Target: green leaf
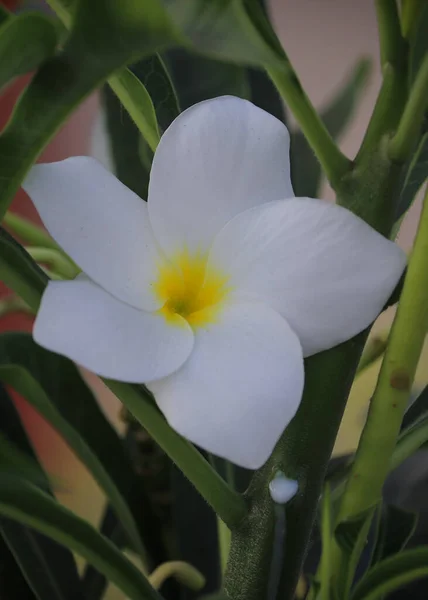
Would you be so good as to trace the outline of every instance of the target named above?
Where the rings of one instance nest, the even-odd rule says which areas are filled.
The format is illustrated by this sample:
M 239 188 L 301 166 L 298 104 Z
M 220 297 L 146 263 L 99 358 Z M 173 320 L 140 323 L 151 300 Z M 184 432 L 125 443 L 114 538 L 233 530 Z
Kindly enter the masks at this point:
M 208 2 L 204 0 L 163 0 L 166 8 L 174 23 L 192 44 L 193 48 L 214 58 L 245 64 L 250 64 L 264 67 L 268 65 L 282 67 L 282 49 L 271 27 L 258 7 L 258 0 L 212 0 Z
M 91 0 L 78 2 L 71 33 L 61 52 L 44 63 L 23 94 L 7 126 L 0 137 L 0 155 L 4 158 L 0 163 L 0 217 L 4 214 L 27 171 L 45 146 L 74 109 L 95 89 L 103 83 L 111 74 L 127 64 L 135 62 L 141 57 L 155 52 L 177 42 L 178 37 L 163 8 L 157 0 L 146 0 L 142 6 L 133 0 L 124 0 L 119 3 L 114 0 Z
M 409 407 L 406 412 L 402 423 L 402 427 L 403 433 L 405 429 L 406 429 L 427 418 L 428 418 L 428 386 L 426 386 L 413 403 Z
M 339 598 L 346 598 L 352 584 L 357 566 L 364 548 L 366 544 L 372 520 L 376 507 L 372 507 L 363 513 L 353 518 L 339 523 L 334 532 L 335 539 L 344 552 L 344 559 L 341 568 L 341 572 L 336 574 L 336 592 Z
M 356 586 L 351 596 L 351 600 L 377 600 L 384 595 L 389 593 L 401 587 L 410 582 L 428 576 L 428 547 L 421 547 L 415 549 L 409 550 L 393 556 L 380 562 L 374 567 L 367 572 Z
M 400 194 L 398 202 L 396 218 L 399 221 L 411 206 L 418 192 L 428 177 L 428 131 L 422 137 L 414 154 L 411 159 L 405 166 L 403 175 Z
M 0 519 L 0 532 L 20 569 L 23 573 L 28 584 L 38 600 L 83 600 L 82 588 L 74 558 L 70 551 L 52 540 L 39 533 L 4 517 Z M 49 490 L 49 482 L 44 472 L 38 463 L 32 448 L 28 440 L 13 402 L 4 389 L 0 385 L 0 428 L 9 441 L 13 441 L 28 461 L 33 461 L 30 466 L 36 469 L 36 476 L 43 488 Z M 33 476 L 32 481 L 36 482 Z
M 0 473 L 5 474 L 18 474 L 28 481 L 40 487 L 46 486 L 47 483 L 45 475 L 41 473 L 40 468 L 35 459 L 31 459 L 24 453 L 13 443 L 8 440 L 0 431 Z
M 248 69 L 247 72 L 250 88 L 250 99 L 255 105 L 268 112 L 286 124 L 286 116 L 282 100 L 276 88 L 270 79 L 264 71 L 255 69 Z
M 141 554 L 143 552 L 136 525 L 125 499 L 133 480 L 131 468 L 125 456 L 123 446 L 112 428 L 103 415 L 89 389 L 84 383 L 76 367 L 67 359 L 49 352 L 38 346 L 28 334 L 7 333 L 0 336 L 0 380 L 9 384 L 29 402 L 54 427 L 84 464 L 105 493 L 116 512 L 135 550 Z
M 8 18 L 4 21 L 0 21 L 0 88 L 17 76 L 28 73 L 38 67 L 45 59 L 53 54 L 58 40 L 57 31 L 54 21 L 40 13 L 25 13 L 16 17 Z
M 372 564 L 376 563 L 400 552 L 407 544 L 415 530 L 418 518 L 416 514 L 391 505 L 387 505 L 383 508 L 380 521 L 377 542 L 373 554 Z
M 369 77 L 371 69 L 371 63 L 366 59 L 361 59 L 354 67 L 347 81 L 325 110 L 320 115 L 333 138 L 337 139 L 349 123 L 361 98 Z M 302 196 L 317 197 L 322 177 L 321 167 L 314 155 L 305 138 L 301 132 L 296 132 L 291 135 L 291 174 L 295 195 Z
M 246 69 L 238 65 L 219 61 L 195 54 L 183 49 L 175 49 L 166 53 L 166 62 L 170 70 L 173 81 L 179 97 L 180 106 L 184 109 L 204 100 L 224 95 L 232 95 L 246 99 L 250 99 L 250 91 Z
M 49 279 L 20 244 L 13 239 L 4 229 L 0 227 L 0 281 L 2 281 L 20 296 L 25 298 L 27 303 L 35 310 L 39 307 L 40 297 L 44 290 Z
M 133 65 L 132 70 L 136 76 L 145 86 L 152 100 L 155 111 L 158 124 L 162 133 L 180 113 L 180 106 L 176 91 L 166 65 L 160 55 L 155 54 L 144 59 Z
M 117 96 L 153 152 L 159 142 L 160 138 L 159 130 L 155 110 L 150 95 L 142 83 L 129 69 L 122 69 L 117 74 L 110 77 L 108 83 Z
M 109 86 L 105 84 L 102 91 L 102 102 L 105 113 L 106 127 L 110 152 L 114 171 L 119 180 L 143 199 L 147 201 L 150 168 L 153 154 L 130 117 L 124 110 L 120 101 Z M 149 158 L 148 165 L 144 165 L 139 156 L 140 146 L 143 146 Z
M 390 468 L 391 471 L 399 466 L 428 442 L 428 416 L 421 416 L 421 418 L 417 419 L 413 424 L 402 430 L 393 453 L 391 457 Z
M 113 544 L 103 537 L 90 525 L 59 504 L 53 499 L 24 480 L 8 476 L 0 475 L 0 514 L 13 519 L 46 535 L 80 555 L 99 570 L 131 600 L 160 600 L 159 596 L 141 573 Z

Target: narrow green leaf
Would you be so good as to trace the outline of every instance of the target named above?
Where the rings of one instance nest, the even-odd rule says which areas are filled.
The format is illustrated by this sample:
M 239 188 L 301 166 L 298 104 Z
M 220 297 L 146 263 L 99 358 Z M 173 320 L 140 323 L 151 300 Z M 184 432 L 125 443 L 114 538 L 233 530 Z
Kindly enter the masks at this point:
M 416 514 L 392 505 L 387 505 L 383 508 L 379 526 L 378 539 L 373 554 L 372 564 L 375 564 L 384 559 L 400 552 L 407 544 L 414 532 L 416 527 L 418 518 Z
M 413 403 L 409 407 L 406 412 L 402 424 L 402 431 L 410 427 L 423 420 L 428 418 L 428 386 L 426 386 Z
M 405 165 L 404 172 L 402 179 L 400 195 L 398 201 L 396 218 L 399 222 L 407 211 L 411 206 L 418 192 L 424 183 L 428 178 L 428 131 L 422 137 L 414 154 L 409 162 Z M 397 226 L 395 232 L 397 234 Z
M 152 100 L 157 120 L 161 133 L 165 130 L 180 113 L 180 105 L 174 85 L 166 64 L 159 54 L 155 54 L 140 61 L 132 66 L 132 71 L 145 86 Z
M 335 574 L 336 583 L 335 590 L 339 598 L 346 598 L 350 590 L 361 554 L 366 544 L 372 520 L 376 507 L 373 507 L 363 513 L 349 520 L 340 522 L 335 529 L 334 534 L 337 542 L 344 551 L 344 559 L 341 566 L 341 571 Z
M 27 482 L 13 477 L 0 475 L 0 514 L 13 519 L 46 535 L 80 555 L 99 570 L 131 600 L 160 600 L 159 596 L 141 573 L 113 544 L 103 537 L 90 525 L 59 504 L 53 499 Z
M 54 53 L 58 38 L 55 23 L 48 17 L 39 13 L 25 13 L 16 17 L 8 18 L 2 22 L 0 29 L 0 88 L 17 76 L 31 72 L 37 67 L 48 57 Z
M 333 521 L 332 511 L 330 487 L 328 483 L 325 484 L 321 510 L 321 529 L 322 551 L 320 566 L 320 594 L 321 600 L 329 600 L 330 596 L 332 557 L 332 546 L 333 535 L 332 519 Z
M 14 240 L 4 229 L 0 227 L 0 280 L 18 294 L 25 299 L 32 309 L 37 310 L 41 296 L 48 282 L 48 278 L 45 274 L 19 243 Z
M 146 141 L 152 150 L 155 150 L 160 138 L 157 120 L 155 110 L 150 96 L 143 84 L 129 69 L 123 69 L 109 78 L 109 84 L 117 96 Z
M 416 452 L 424 445 L 428 442 L 428 416 L 423 416 L 416 420 L 413 424 L 402 430 L 391 458 L 390 467 L 390 471 L 395 469 Z
M 9 474 L 7 473 L 18 475 L 30 482 L 41 487 L 46 486 L 46 476 L 40 472 L 40 468 L 36 461 L 30 458 L 24 453 L 14 444 L 7 439 L 0 430 L 0 473 L 5 474 Z
M 14 558 L 35 596 L 39 600 L 84 600 L 81 584 L 74 558 L 69 550 L 43 535 L 3 516 L 0 520 L 0 532 Z M 0 386 L 0 428 L 4 435 L 19 448 L 25 458 L 31 462 L 32 471 L 36 470 L 36 475 L 42 488 L 49 491 L 49 482 L 44 472 L 38 463 L 33 450 L 28 440 L 13 402 L 2 386 Z M 2 586 L 2 590 L 9 599 L 8 593 Z M 23 475 L 22 470 L 17 473 Z M 37 481 L 32 477 L 33 482 Z
M 142 138 L 135 124 L 122 106 L 120 101 L 108 85 L 104 85 L 102 91 L 102 102 L 105 113 L 105 120 L 110 153 L 112 160 L 114 171 L 120 181 L 144 200 L 147 200 L 150 168 L 153 154 L 147 144 Z M 139 154 L 140 145 L 143 145 L 150 159 L 147 167 L 141 162 Z
M 50 422 L 88 469 L 103 490 L 118 516 L 135 550 L 141 554 L 142 548 L 136 525 L 125 499 L 133 480 L 131 468 L 125 456 L 121 442 L 103 415 L 89 389 L 84 383 L 74 364 L 62 357 L 46 351 L 36 344 L 28 334 L 7 333 L 0 336 L 0 380 L 9 384 L 22 395 Z
M 361 59 L 354 67 L 345 84 L 327 107 L 320 115 L 333 138 L 337 139 L 349 123 L 360 100 L 370 74 L 371 64 L 367 59 Z M 317 197 L 322 177 L 321 168 L 306 140 L 301 132 L 296 132 L 291 135 L 291 175 L 294 189 L 296 196 L 302 196 Z
M 422 547 L 402 552 L 380 562 L 374 567 L 367 572 L 356 586 L 351 596 L 351 600 L 377 600 L 384 595 L 393 591 L 412 581 L 428 576 L 428 547 Z

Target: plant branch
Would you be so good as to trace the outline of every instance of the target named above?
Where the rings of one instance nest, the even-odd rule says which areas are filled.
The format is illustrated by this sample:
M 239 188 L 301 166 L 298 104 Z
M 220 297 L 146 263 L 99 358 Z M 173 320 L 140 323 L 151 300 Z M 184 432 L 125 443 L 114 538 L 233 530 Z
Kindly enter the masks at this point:
M 376 0 L 375 5 L 378 25 L 381 61 L 382 68 L 387 64 L 399 66 L 403 60 L 403 53 L 404 41 L 401 32 L 400 22 L 396 0 Z
M 371 151 L 386 133 L 394 131 L 400 119 L 407 95 L 407 60 L 408 50 L 407 45 L 401 34 L 400 24 L 396 0 L 376 0 L 376 10 L 380 42 L 380 48 L 383 82 L 365 135 L 360 149 L 356 158 L 358 164 L 366 155 L 370 156 Z
M 389 145 L 389 155 L 392 160 L 400 163 L 404 162 L 408 159 L 419 136 L 425 114 L 428 107 L 428 53 L 424 59 L 417 75 L 396 132 Z
M 322 166 L 325 173 L 334 189 L 337 186 L 343 176 L 349 172 L 352 163 L 340 150 L 329 133 L 302 87 L 294 70 L 288 58 L 284 55 L 284 64 L 282 69 L 267 69 L 268 73 L 284 101 L 291 110 L 308 142 Z

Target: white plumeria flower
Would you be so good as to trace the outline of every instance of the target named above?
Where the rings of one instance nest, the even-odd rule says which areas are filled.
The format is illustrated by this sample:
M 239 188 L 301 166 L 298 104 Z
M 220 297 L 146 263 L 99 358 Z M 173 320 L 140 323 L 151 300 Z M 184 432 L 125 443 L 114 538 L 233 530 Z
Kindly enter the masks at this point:
M 154 156 L 147 204 L 93 159 L 84 156 L 34 167 L 24 185 L 49 232 L 86 274 L 73 281 L 48 283 L 34 327 L 34 338 L 41 346 L 66 356 L 103 377 L 146 384 L 171 426 L 185 437 L 209 451 L 249 468 L 261 467 L 300 404 L 304 380 L 303 357 L 333 347 L 363 330 L 376 318 L 397 283 L 405 264 L 404 252 L 346 209 L 320 200 L 294 197 L 290 179 L 288 131 L 280 121 L 247 101 L 227 96 L 195 105 L 180 115 L 164 134 Z

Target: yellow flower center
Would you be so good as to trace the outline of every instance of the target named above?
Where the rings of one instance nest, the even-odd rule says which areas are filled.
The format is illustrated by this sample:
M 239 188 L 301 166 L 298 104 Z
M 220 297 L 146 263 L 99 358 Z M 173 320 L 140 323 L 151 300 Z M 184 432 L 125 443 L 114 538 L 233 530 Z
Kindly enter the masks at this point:
M 227 285 L 228 276 L 212 268 L 207 269 L 207 256 L 200 253 L 192 254 L 185 250 L 177 254 L 170 263 L 161 263 L 158 268 L 158 277 L 154 285 L 155 294 L 165 303 L 160 312 L 167 319 L 173 321 L 177 315 L 186 319 L 191 326 L 201 326 L 214 322 L 224 300 L 230 289 Z

